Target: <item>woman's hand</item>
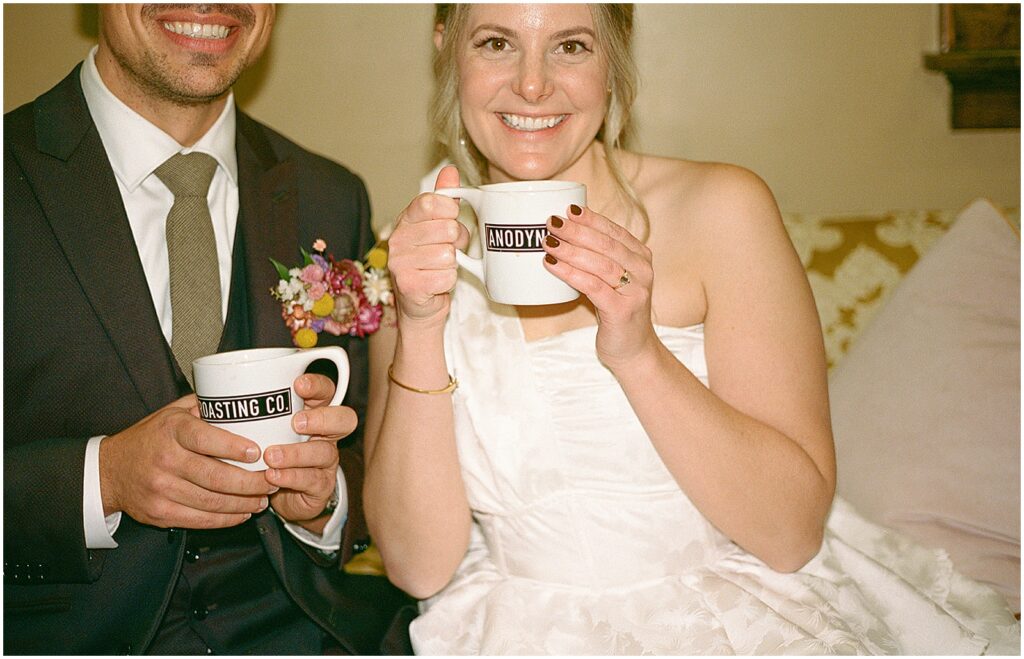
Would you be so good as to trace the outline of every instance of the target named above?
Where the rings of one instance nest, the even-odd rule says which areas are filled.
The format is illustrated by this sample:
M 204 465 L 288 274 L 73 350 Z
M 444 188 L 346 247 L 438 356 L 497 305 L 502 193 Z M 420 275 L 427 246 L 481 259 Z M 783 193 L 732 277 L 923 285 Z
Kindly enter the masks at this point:
M 450 292 L 454 287 L 457 277 L 456 248 L 466 249 L 469 238 L 468 230 L 456 219 L 459 213 L 459 201 L 429 192 L 417 196 L 399 215 L 395 227 L 388 240 L 389 248 L 388 264 L 394 284 L 400 326 L 406 327 L 413 323 L 425 326 L 443 325 L 450 305 Z M 459 174 L 454 166 L 446 166 L 438 175 L 434 189 L 459 186 Z
M 548 222 L 549 235 L 545 242 L 545 268 L 587 296 L 595 308 L 598 317 L 597 354 L 601 361 L 614 372 L 646 350 L 655 348 L 658 344 L 651 318 L 651 297 L 653 274 L 651 251 L 624 228 L 590 209 L 571 205 L 565 219 L 552 216 Z

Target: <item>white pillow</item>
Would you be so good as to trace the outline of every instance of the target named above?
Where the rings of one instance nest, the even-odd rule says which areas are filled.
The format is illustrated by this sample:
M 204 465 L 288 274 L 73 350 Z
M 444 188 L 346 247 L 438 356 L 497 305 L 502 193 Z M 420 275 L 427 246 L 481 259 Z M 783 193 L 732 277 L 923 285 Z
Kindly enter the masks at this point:
M 830 389 L 838 465 L 838 492 L 866 517 L 902 531 L 924 544 L 947 550 L 959 571 L 998 590 L 1019 613 L 1020 577 L 1020 236 L 987 200 L 977 200 L 961 212 L 951 228 L 913 268 L 832 375 Z

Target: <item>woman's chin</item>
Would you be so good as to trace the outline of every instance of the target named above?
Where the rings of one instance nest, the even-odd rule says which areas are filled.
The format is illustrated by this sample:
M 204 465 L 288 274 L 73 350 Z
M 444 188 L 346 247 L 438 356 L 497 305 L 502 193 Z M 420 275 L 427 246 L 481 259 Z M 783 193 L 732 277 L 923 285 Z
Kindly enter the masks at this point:
M 492 181 L 545 180 L 556 178 L 563 169 L 548 162 L 520 162 L 513 163 L 491 163 L 490 172 Z

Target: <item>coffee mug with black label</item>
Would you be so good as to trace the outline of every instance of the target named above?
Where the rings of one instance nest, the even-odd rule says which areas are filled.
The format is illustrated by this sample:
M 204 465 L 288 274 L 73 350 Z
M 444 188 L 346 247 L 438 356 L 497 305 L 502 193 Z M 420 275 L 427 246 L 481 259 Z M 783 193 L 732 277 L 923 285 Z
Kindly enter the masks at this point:
M 484 282 L 488 296 L 492 301 L 513 305 L 538 305 L 562 303 L 579 298 L 579 292 L 549 272 L 543 265 L 544 254 L 543 243 L 547 235 L 547 221 L 553 214 L 564 217 L 571 203 L 584 208 L 586 204 L 586 189 L 583 184 L 563 181 L 520 181 L 484 185 L 477 187 L 445 188 L 436 190 L 435 194 L 464 199 L 473 207 L 479 222 L 483 259 L 475 259 L 459 251 L 456 255 L 459 264 Z
M 263 348 L 232 351 L 205 356 L 193 361 L 194 380 L 201 418 L 211 424 L 254 441 L 260 446 L 261 456 L 256 463 L 245 463 L 229 460 L 225 461 L 251 471 L 259 471 L 267 468 L 261 455 L 268 446 L 306 441 L 309 436 L 297 434 L 292 427 L 292 416 L 304 408 L 304 401 L 293 389 L 294 382 L 315 360 L 328 359 L 338 367 L 338 380 L 331 406 L 340 404 L 346 392 L 349 378 L 349 360 L 343 348 L 331 346 L 300 350 L 296 348 Z

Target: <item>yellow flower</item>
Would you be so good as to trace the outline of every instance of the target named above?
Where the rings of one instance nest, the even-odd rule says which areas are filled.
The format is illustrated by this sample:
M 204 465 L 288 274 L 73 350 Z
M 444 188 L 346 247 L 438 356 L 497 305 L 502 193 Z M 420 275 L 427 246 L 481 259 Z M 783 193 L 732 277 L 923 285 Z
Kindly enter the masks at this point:
M 319 298 L 313 305 L 312 312 L 316 317 L 326 317 L 330 315 L 334 308 L 335 304 L 333 296 L 328 293 Z
M 301 328 L 294 334 L 294 343 L 300 348 L 311 348 L 315 346 L 317 342 L 317 333 L 309 328 Z
M 366 265 L 373 268 L 382 269 L 386 267 L 388 254 L 384 248 L 376 246 L 367 253 L 366 261 Z

